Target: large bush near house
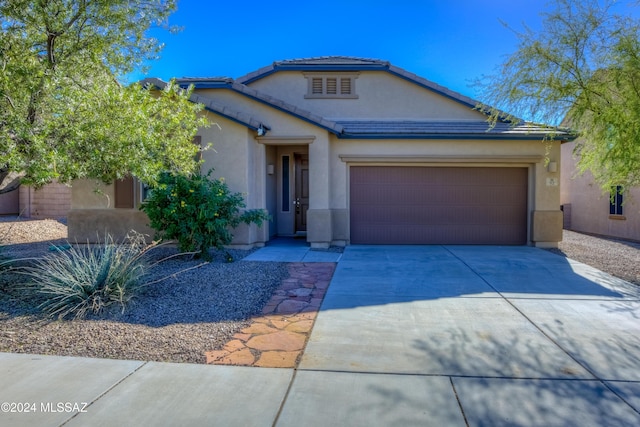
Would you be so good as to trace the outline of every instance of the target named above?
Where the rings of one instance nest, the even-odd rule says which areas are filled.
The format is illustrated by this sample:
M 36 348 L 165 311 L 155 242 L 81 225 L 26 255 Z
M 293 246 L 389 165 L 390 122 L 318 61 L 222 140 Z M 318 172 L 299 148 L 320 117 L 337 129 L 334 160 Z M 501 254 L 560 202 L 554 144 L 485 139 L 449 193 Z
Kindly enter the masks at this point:
M 176 240 L 182 252 L 197 252 L 204 259 L 210 259 L 209 248 L 221 249 L 233 241 L 232 229 L 243 223 L 260 225 L 269 218 L 264 210 L 242 210 L 246 206 L 241 194 L 231 192 L 223 179 L 212 179 L 210 170 L 206 175 L 199 173 L 188 176 L 165 173 L 160 178 L 157 185 L 151 188 L 151 192 L 142 207 L 150 219 L 150 225 L 156 232 L 156 238 Z

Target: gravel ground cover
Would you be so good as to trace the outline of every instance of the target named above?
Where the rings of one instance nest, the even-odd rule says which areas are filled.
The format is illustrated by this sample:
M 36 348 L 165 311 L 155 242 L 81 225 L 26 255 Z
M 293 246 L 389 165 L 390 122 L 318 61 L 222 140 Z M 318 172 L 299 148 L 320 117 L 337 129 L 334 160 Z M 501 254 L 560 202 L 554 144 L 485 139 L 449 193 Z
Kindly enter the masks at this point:
M 640 243 L 613 239 L 608 239 L 570 231 L 563 230 L 563 240 L 557 249 L 548 249 L 552 252 L 584 263 L 615 276 L 640 286 Z
M 12 352 L 158 361 L 205 363 L 205 351 L 220 349 L 237 332 L 248 325 L 251 315 L 259 313 L 281 281 L 288 276 L 286 263 L 258 262 L 241 262 L 225 263 L 225 253 L 214 253 L 214 262 L 198 267 L 203 262 L 183 257 L 164 262 L 154 271 L 153 277 L 170 277 L 146 288 L 124 312 L 116 306 L 98 316 L 90 316 L 84 320 L 46 321 L 34 311 L 32 302 L 21 300 L 14 287 L 22 280 L 21 276 L 9 274 L 0 277 L 0 352 Z M 0 220 L 0 232 L 5 244 L 1 252 L 12 258 L 20 257 L 50 255 L 52 245 L 66 244 L 66 225 L 53 220 L 8 222 Z M 175 248 L 159 248 L 156 254 L 158 258 L 177 253 Z M 253 251 L 230 250 L 230 254 L 238 261 Z
M 205 351 L 220 349 L 237 332 L 248 325 L 250 316 L 260 311 L 275 289 L 288 274 L 286 263 L 254 262 L 225 263 L 224 253 L 214 253 L 214 262 L 190 270 L 147 288 L 124 313 L 117 308 L 83 320 L 63 321 L 46 321 L 34 311 L 32 305 L 19 299 L 14 288 L 21 278 L 13 275 L 0 276 L 0 352 L 10 352 L 197 363 L 205 363 Z M 600 238 L 564 230 L 564 241 L 551 252 L 583 262 L 640 286 L 640 244 Z M 0 218 L 0 252 L 15 258 L 50 254 L 52 246 L 66 244 L 66 224 L 52 220 L 18 221 L 14 218 Z M 198 266 L 200 262 L 183 258 L 165 262 L 155 273 L 157 277 L 169 276 L 183 270 Z M 230 251 L 234 259 L 241 259 L 252 251 Z M 158 256 L 175 253 L 175 249 L 165 248 L 159 250 Z

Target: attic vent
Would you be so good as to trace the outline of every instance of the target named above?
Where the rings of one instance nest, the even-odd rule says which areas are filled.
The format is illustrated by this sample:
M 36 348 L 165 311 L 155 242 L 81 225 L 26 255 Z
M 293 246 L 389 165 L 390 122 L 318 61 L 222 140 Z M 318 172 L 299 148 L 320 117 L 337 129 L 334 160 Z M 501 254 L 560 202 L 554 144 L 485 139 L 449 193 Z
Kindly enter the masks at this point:
M 326 94 L 330 95 L 334 95 L 337 94 L 337 79 L 335 78 L 327 78 L 326 81 L 326 86 L 327 84 L 326 90 Z
M 359 74 L 355 72 L 351 73 L 341 73 L 330 72 L 326 73 L 303 73 L 308 82 L 308 89 L 305 98 L 342 98 L 357 99 L 358 97 L 355 93 L 355 80 Z
M 322 95 L 323 91 L 323 79 L 321 78 L 312 78 L 312 88 L 311 93 L 315 95 Z
M 343 78 L 341 79 L 340 88 L 340 94 L 343 95 L 350 95 L 351 93 L 351 79 L 349 78 Z

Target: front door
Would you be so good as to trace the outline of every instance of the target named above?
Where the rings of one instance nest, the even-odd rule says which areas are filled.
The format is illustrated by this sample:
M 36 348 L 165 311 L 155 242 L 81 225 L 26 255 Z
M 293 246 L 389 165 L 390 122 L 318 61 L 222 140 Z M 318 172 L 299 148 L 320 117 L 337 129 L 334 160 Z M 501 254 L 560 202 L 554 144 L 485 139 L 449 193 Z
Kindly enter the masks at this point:
M 295 192 L 294 196 L 295 214 L 295 232 L 306 232 L 307 228 L 307 212 L 309 204 L 309 159 L 308 154 L 295 154 Z

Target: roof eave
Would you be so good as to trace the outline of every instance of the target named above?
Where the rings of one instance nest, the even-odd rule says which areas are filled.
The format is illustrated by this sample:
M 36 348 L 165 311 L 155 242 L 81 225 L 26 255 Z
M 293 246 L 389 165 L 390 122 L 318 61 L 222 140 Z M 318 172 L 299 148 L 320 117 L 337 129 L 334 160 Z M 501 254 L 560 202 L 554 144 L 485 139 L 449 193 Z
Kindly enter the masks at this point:
M 341 135 L 341 130 L 335 129 L 329 126 L 324 125 L 321 123 L 299 114 L 289 109 L 284 108 L 272 103 L 258 97 L 245 92 L 234 90 L 238 93 L 263 104 L 297 118 L 301 120 L 314 125 L 330 132 L 337 135 Z
M 337 135 L 341 139 L 418 139 L 441 140 L 511 140 L 534 141 L 542 141 L 549 137 L 547 134 L 533 134 L 525 135 L 503 134 L 493 134 L 489 133 L 477 134 L 456 134 L 452 133 L 444 134 L 436 134 L 432 133 L 424 134 L 391 133 L 387 134 L 355 133 L 345 133 Z M 556 137 L 554 140 L 563 142 L 567 139 L 564 137 L 560 138 Z
M 200 95 L 192 94 L 189 101 L 203 105 L 205 110 L 213 113 L 234 122 L 244 126 L 256 132 L 261 125 L 269 130 L 268 126 L 254 120 L 256 124 L 240 119 L 238 113 L 232 114 L 224 113 L 222 109 L 213 107 L 211 101 L 207 100 L 202 100 Z M 152 86 L 157 89 L 161 90 L 165 88 L 168 83 L 158 78 L 147 78 L 138 82 L 144 87 Z M 194 83 L 190 83 L 177 81 L 178 85 L 183 89 L 188 87 L 192 84 L 197 87 Z
M 228 89 L 251 99 L 295 117 L 306 122 L 317 126 L 337 135 L 342 132 L 342 128 L 336 125 L 332 126 L 328 126 L 297 113 L 291 109 L 284 108 L 276 104 L 270 102 L 260 97 L 239 89 L 235 87 L 233 82 L 209 82 L 205 81 L 197 82 L 193 81 L 189 82 L 182 82 L 178 79 L 178 84 L 182 87 L 193 85 L 195 89 Z M 236 83 L 234 84 L 245 86 L 241 83 Z

